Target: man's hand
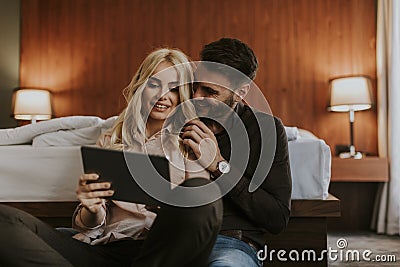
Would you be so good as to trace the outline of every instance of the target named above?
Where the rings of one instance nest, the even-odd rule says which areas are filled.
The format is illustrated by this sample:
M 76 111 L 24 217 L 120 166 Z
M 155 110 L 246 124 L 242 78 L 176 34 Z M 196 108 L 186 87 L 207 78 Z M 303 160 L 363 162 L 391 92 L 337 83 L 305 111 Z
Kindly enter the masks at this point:
M 217 141 L 214 134 L 202 121 L 196 119 L 188 122 L 183 130 L 182 138 L 184 144 L 189 146 L 192 150 L 197 159 L 202 166 L 210 172 L 212 173 L 216 171 L 218 162 L 224 160 L 220 152 Z

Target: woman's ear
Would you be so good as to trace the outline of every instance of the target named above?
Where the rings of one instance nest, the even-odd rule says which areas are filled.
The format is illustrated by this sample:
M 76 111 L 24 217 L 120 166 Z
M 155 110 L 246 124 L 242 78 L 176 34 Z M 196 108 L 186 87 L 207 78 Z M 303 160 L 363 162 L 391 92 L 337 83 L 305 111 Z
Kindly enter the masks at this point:
M 236 90 L 235 95 L 235 101 L 241 101 L 247 94 L 250 88 L 250 85 L 248 84 L 244 84 L 246 85 L 243 85 Z

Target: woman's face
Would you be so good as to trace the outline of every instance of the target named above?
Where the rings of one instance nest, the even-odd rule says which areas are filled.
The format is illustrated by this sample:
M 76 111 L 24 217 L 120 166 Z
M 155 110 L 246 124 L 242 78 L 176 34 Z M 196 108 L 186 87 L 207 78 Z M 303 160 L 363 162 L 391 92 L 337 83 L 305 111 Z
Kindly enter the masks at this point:
M 142 111 L 144 114 L 148 114 L 148 119 L 162 121 L 164 121 L 179 103 L 179 86 L 178 74 L 172 64 L 168 62 L 161 62 L 157 67 L 154 72 L 149 78 L 143 92 L 142 97 Z

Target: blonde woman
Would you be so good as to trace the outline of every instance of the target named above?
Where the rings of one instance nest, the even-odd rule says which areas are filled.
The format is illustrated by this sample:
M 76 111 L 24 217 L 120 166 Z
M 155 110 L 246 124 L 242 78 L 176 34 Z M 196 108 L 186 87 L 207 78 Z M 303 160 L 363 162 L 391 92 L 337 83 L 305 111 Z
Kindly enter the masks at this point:
M 79 231 L 73 238 L 63 233 L 58 233 L 38 220 L 18 210 L 17 215 L 23 218 L 28 232 L 34 232 L 30 238 L 29 253 L 16 256 L 25 242 L 21 240 L 13 247 L 14 252 L 4 255 L 4 262 L 16 266 L 37 266 L 32 263 L 40 261 L 40 265 L 65 266 L 146 266 L 206 266 L 207 259 L 214 243 L 222 220 L 222 204 L 220 200 L 203 206 L 192 208 L 183 208 L 164 205 L 155 213 L 149 210 L 143 205 L 118 201 L 105 201 L 104 197 L 110 196 L 114 193 L 107 182 L 96 182 L 98 176 L 94 174 L 84 174 L 80 177 L 77 193 L 80 203 L 73 216 L 73 227 Z M 190 187 L 209 184 L 209 173 L 194 162 L 187 159 L 187 152 L 178 135 L 173 119 L 169 120 L 179 104 L 191 98 L 192 94 L 192 69 L 187 58 L 181 51 L 174 49 L 158 49 L 148 55 L 141 65 L 124 93 L 128 104 L 117 120 L 114 126 L 99 139 L 98 145 L 106 148 L 123 149 L 152 154 L 163 155 L 170 159 L 170 175 L 172 183 Z M 13 217 L 15 210 L 0 207 L 0 216 L 5 217 Z M 194 113 L 189 105 L 181 105 L 184 114 Z M 4 234 L 15 242 L 15 237 L 11 234 Z M 32 252 L 45 249 L 45 254 Z M 1 264 L 3 260 L 3 250 L 0 254 Z

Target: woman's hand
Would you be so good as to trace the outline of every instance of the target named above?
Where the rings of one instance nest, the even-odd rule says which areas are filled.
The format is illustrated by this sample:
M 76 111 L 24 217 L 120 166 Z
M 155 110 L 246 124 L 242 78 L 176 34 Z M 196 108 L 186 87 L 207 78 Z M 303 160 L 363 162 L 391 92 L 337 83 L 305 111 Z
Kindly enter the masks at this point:
M 111 184 L 108 182 L 94 182 L 100 177 L 96 174 L 84 174 L 80 176 L 79 181 L 78 187 L 76 191 L 77 197 L 80 202 L 81 202 L 82 206 L 92 213 L 96 214 L 100 212 L 105 203 L 104 197 L 108 197 L 113 195 L 115 191 L 110 190 Z
M 191 156 L 189 153 L 189 159 L 196 158 L 201 165 L 210 172 L 212 173 L 216 171 L 218 162 L 224 160 L 219 149 L 217 140 L 213 132 L 201 121 L 197 119 L 194 119 L 187 123 L 187 126 L 184 127 L 182 137 L 184 145 L 188 145 L 194 153 Z

